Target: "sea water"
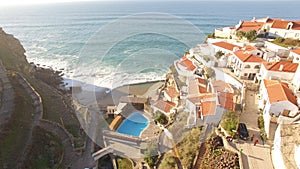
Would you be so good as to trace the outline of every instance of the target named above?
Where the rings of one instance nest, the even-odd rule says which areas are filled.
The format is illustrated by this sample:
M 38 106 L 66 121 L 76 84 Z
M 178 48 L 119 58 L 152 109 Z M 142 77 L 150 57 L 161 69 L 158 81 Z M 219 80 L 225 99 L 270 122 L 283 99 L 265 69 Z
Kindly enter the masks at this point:
M 130 83 L 158 80 L 163 79 L 173 61 L 183 55 L 190 47 L 178 43 L 171 38 L 148 34 L 143 34 L 139 36 L 133 36 L 114 46 L 113 50 L 107 53 L 107 58 L 96 64 L 89 64 L 90 57 L 82 55 L 82 50 L 88 40 L 106 25 L 120 18 L 139 13 L 153 12 L 162 13 L 167 13 L 173 15 L 189 22 L 198 28 L 205 35 L 211 33 L 216 28 L 235 25 L 241 20 L 250 20 L 254 17 L 268 17 L 296 20 L 300 20 L 300 14 L 298 9 L 300 2 L 295 1 L 293 2 L 286 1 L 278 2 L 268 1 L 264 2 L 256 1 L 218 1 L 204 2 L 206 1 L 190 2 L 181 1 L 173 2 L 169 1 L 161 2 L 148 2 L 144 1 L 136 2 L 117 2 L 88 2 L 66 3 L 28 6 L 0 7 L 0 26 L 8 33 L 12 34 L 19 39 L 26 49 L 26 54 L 28 61 L 44 67 L 52 67 L 53 69 L 63 71 L 65 79 L 74 79 L 79 82 L 87 82 L 87 77 L 93 76 L 95 80 L 94 85 L 111 88 Z M 156 49 L 168 49 L 169 53 L 158 50 L 151 53 L 143 51 L 143 49 L 147 50 Z M 179 29 L 177 33 L 183 35 L 188 34 L 187 29 Z M 204 37 L 199 35 L 199 44 L 203 41 Z M 115 68 L 122 63 L 121 68 L 116 71 Z M 155 62 L 148 64 L 149 58 Z

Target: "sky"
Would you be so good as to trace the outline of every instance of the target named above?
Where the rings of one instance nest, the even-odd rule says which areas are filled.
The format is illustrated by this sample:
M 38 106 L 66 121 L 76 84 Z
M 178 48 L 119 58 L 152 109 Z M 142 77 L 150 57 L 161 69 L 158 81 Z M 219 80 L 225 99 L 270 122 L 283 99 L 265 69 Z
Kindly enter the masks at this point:
M 0 0 L 0 5 L 3 6 L 7 6 L 24 5 L 41 4 L 54 3 L 69 2 L 73 2 L 96 1 L 127 1 L 125 0 Z M 237 1 L 259 1 L 257 0 L 234 0 Z M 225 0 L 214 0 L 217 1 L 227 1 Z M 136 0 L 139 1 L 148 1 L 146 0 Z M 276 0 L 279 1 L 285 1 L 283 0 Z M 171 0 L 166 0 L 169 1 L 173 1 Z M 159 1 L 161 0 L 156 0 Z M 198 0 L 193 0 L 196 1 Z M 229 1 L 231 0 L 226 0 Z

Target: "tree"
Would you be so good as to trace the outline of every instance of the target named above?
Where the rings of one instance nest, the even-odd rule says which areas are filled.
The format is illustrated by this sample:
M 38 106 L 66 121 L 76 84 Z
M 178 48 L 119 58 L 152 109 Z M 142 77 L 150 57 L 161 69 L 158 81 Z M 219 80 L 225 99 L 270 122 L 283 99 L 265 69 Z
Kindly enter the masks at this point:
M 257 31 L 256 30 L 252 30 L 248 32 L 247 32 L 245 36 L 249 41 L 252 41 L 256 39 L 257 35 Z
M 215 56 L 218 60 L 219 59 L 226 54 L 221 51 L 217 51 L 219 52 L 216 52 Z
M 166 125 L 168 123 L 167 116 L 161 112 L 160 111 L 156 111 L 154 116 L 154 120 L 159 123 L 163 125 Z
M 207 34 L 206 39 L 211 38 L 215 39 L 213 38 L 215 38 L 215 33 L 212 33 L 208 35 Z
M 242 31 L 238 31 L 236 34 L 236 35 L 239 39 L 243 39 L 241 38 L 245 37 L 246 33 Z
M 150 168 L 153 168 L 156 164 L 158 158 L 157 151 L 158 148 L 156 143 L 155 142 L 151 142 L 147 144 L 149 145 L 148 146 L 144 153 L 145 156 L 144 159 L 146 161 Z

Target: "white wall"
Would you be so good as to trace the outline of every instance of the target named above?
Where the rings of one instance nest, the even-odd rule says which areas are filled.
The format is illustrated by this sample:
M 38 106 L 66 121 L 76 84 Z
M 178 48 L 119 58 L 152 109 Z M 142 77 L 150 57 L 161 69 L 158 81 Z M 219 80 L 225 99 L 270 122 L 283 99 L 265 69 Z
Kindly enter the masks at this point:
M 215 69 L 216 76 L 216 80 L 221 80 L 234 86 L 238 88 L 238 89 L 242 89 L 243 85 L 242 83 L 233 77 L 227 74 L 221 70 L 217 68 L 214 68 L 213 66 L 214 71 Z
M 300 63 L 300 55 L 297 54 L 293 52 L 290 52 L 290 56 L 293 57 L 293 63 Z
M 284 38 L 287 38 L 300 39 L 300 30 L 288 30 L 284 29 L 270 28 L 269 32 L 280 36 Z
M 284 169 L 286 168 L 284 164 L 284 161 L 282 156 L 281 147 L 281 140 L 280 131 L 281 125 L 279 125 L 276 130 L 274 138 L 274 144 L 272 153 L 272 157 L 273 165 L 275 169 Z
M 281 102 L 276 102 L 271 104 L 268 110 L 268 106 L 266 106 L 266 111 L 270 113 L 268 114 L 273 114 L 277 116 L 285 110 L 289 110 L 291 111 L 290 114 L 292 116 L 296 115 L 296 114 L 298 111 L 298 107 L 290 102 L 288 101 L 279 101 Z
M 292 81 L 293 85 L 295 85 L 295 86 L 299 91 L 300 89 L 300 66 L 298 66 L 298 68 L 296 72 Z
M 194 72 L 187 70 L 186 67 L 183 66 L 178 63 L 179 61 L 180 60 L 175 60 L 174 63 L 174 65 L 179 75 L 188 77 L 193 76 L 194 76 Z
M 270 42 L 265 41 L 265 47 L 270 50 L 276 52 L 278 52 L 279 48 L 280 49 L 288 50 L 288 49 L 275 44 Z
M 268 112 L 264 111 L 263 116 L 264 120 L 264 124 L 265 130 L 267 137 L 269 137 L 269 132 L 270 124 L 270 120 L 271 118 Z
M 191 112 L 195 112 L 196 110 L 196 105 L 191 102 L 191 101 L 187 99 L 186 102 L 186 108 Z

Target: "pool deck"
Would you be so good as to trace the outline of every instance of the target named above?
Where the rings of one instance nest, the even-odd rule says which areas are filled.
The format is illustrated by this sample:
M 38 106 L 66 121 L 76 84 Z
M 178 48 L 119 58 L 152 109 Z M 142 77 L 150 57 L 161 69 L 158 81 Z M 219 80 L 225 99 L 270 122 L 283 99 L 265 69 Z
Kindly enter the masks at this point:
M 159 126 L 156 125 L 151 114 L 147 112 L 143 112 L 143 114 L 149 121 L 149 123 L 147 127 L 143 130 L 140 136 L 142 138 L 149 138 L 158 137 L 160 132 L 162 131 Z

